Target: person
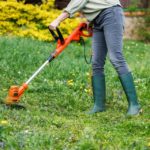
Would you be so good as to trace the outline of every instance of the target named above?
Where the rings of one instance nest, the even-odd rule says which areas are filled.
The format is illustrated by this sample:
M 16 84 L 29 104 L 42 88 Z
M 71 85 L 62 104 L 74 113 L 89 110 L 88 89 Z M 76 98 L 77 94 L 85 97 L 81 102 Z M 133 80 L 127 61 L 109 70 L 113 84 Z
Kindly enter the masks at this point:
M 80 12 L 86 17 L 88 22 L 93 23 L 92 50 L 93 48 L 92 63 L 92 85 L 94 101 L 94 105 L 90 113 L 93 114 L 93 113 L 105 111 L 106 92 L 105 81 L 104 67 L 107 53 L 108 54 L 110 61 L 117 72 L 122 85 L 126 95 L 128 103 L 127 115 L 136 115 L 140 113 L 141 109 L 137 96 L 131 71 L 129 69 L 125 59 L 122 52 L 123 42 L 124 20 L 123 10 L 119 1 L 120 0 L 71 0 L 70 2 L 64 10 L 55 20 L 50 23 L 49 28 L 55 30 L 58 25 L 67 18 L 72 17 L 76 12 Z

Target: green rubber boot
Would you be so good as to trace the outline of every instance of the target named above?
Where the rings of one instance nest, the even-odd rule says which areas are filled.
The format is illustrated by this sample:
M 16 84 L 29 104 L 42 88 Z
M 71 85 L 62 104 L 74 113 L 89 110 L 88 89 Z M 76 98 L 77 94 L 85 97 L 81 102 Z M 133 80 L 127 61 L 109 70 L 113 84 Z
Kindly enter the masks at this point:
M 106 94 L 105 90 L 106 92 L 105 87 L 105 76 L 103 75 L 99 76 L 101 75 L 96 75 L 92 77 L 92 81 L 93 93 L 94 101 L 94 105 L 93 109 L 89 112 L 89 114 L 93 114 L 97 112 L 100 112 L 105 111 L 105 100 Z
M 132 74 L 130 73 L 126 74 L 124 74 L 119 77 L 124 90 L 128 101 L 128 106 L 127 115 L 136 115 L 140 113 L 141 111 L 140 105 L 139 105 L 136 92 L 133 80 Z

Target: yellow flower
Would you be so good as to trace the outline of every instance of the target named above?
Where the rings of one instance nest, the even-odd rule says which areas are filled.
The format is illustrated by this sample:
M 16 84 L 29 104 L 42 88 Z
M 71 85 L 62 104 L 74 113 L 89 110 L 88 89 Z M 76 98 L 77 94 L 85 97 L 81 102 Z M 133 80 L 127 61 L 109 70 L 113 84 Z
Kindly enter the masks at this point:
M 89 94 L 92 94 L 92 92 L 91 88 L 87 88 L 89 89 L 84 89 L 85 92 Z
M 74 84 L 72 79 L 67 81 L 67 85 L 72 86 L 74 85 L 72 84 Z
M 6 120 L 2 120 L 0 123 L 0 124 L 4 125 L 8 124 L 8 121 Z

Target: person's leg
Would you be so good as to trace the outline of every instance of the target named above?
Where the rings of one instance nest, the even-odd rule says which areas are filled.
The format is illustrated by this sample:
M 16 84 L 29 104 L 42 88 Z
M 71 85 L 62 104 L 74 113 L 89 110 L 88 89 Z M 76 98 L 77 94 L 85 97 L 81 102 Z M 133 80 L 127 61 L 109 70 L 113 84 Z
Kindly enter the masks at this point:
M 92 85 L 94 101 L 94 105 L 91 111 L 90 110 L 90 114 L 97 113 L 95 112 L 100 112 L 105 110 L 105 99 L 106 95 L 105 84 L 104 67 L 106 58 L 107 50 L 105 41 L 104 34 L 102 30 L 98 30 L 94 29 L 93 32 L 92 47 L 93 51 L 92 62 L 92 72 L 93 70 L 92 77 Z
M 109 24 L 105 24 L 104 27 L 104 32 L 106 43 L 108 50 L 109 59 L 116 70 L 119 76 L 119 78 L 120 80 L 126 95 L 128 102 L 128 109 L 127 114 L 130 115 L 134 115 L 139 113 L 140 111 L 140 107 L 138 103 L 137 96 L 134 84 L 132 75 L 128 68 L 127 64 L 122 53 L 123 37 L 123 18 L 122 11 L 121 7 L 113 7 L 112 12 L 111 22 Z
M 103 30 L 93 29 L 92 45 L 93 54 L 92 55 L 92 72 L 93 70 L 92 74 L 93 76 L 98 75 L 104 75 L 104 67 L 106 59 L 107 51 L 107 50 L 104 34 Z

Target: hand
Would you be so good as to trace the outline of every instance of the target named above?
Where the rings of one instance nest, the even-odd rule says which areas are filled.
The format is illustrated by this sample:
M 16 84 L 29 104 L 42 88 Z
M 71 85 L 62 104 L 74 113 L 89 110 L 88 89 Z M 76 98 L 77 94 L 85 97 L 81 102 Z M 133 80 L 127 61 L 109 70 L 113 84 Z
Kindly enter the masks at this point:
M 53 30 L 57 30 L 56 29 L 62 21 L 63 21 L 67 18 L 69 17 L 69 13 L 67 12 L 63 12 L 62 14 L 57 17 L 57 19 L 56 19 L 49 25 L 49 29 Z
M 58 19 L 56 19 L 49 25 L 49 29 L 53 30 L 57 30 L 55 29 L 59 26 L 60 22 Z
M 88 21 L 86 22 L 87 26 L 87 30 L 91 30 L 92 28 L 92 23 Z
M 86 22 L 87 26 L 87 31 L 90 33 L 92 33 L 92 23 L 88 21 Z

